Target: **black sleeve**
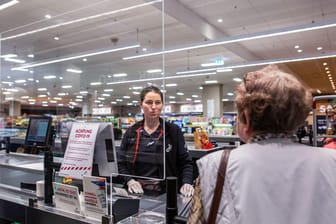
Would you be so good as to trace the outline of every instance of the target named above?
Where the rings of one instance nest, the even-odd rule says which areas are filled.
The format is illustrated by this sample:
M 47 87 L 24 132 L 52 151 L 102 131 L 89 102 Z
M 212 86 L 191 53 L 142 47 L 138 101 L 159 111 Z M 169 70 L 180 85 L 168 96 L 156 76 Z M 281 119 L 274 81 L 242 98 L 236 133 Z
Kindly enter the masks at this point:
M 181 181 L 181 185 L 186 184 L 184 183 L 192 184 L 193 182 L 193 164 L 192 159 L 187 149 L 187 148 L 183 134 L 179 127 L 176 127 L 177 147 L 177 162 L 178 174 Z

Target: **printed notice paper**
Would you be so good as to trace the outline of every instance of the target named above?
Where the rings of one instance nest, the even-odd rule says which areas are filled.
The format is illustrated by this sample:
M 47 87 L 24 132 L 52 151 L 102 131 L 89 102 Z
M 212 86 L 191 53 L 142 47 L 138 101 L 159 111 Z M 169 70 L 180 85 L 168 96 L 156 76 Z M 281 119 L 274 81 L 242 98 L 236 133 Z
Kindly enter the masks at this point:
M 83 190 L 85 209 L 85 213 L 90 216 L 100 217 L 103 215 L 107 215 L 107 203 L 106 178 L 97 177 L 91 176 L 84 176 L 83 179 Z
M 77 213 L 81 213 L 81 211 L 79 195 L 78 187 L 70 185 L 55 182 L 53 183 L 53 187 L 55 198 L 55 203 L 56 207 L 60 209 L 65 211 Z
M 67 146 L 62 164 L 60 169 L 59 176 L 71 177 L 77 179 L 82 179 L 84 175 L 91 175 L 95 143 L 96 138 L 99 126 L 99 123 L 74 123 L 71 130 Z

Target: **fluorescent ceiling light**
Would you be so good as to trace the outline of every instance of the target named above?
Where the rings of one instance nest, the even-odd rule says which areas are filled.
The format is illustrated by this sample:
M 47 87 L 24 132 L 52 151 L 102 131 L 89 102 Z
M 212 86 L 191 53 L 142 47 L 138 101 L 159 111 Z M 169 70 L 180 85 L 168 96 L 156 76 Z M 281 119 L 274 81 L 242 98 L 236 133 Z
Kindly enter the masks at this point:
M 233 69 L 229 69 L 227 68 L 225 69 L 217 69 L 215 70 L 219 73 L 224 72 L 229 72 L 233 71 Z
M 104 54 L 120 51 L 129 49 L 136 48 L 140 46 L 139 44 L 134 44 L 136 45 L 129 45 L 117 48 L 114 48 L 91 52 L 87 52 L 82 54 L 73 56 L 69 56 L 62 58 L 55 59 L 47 61 L 30 64 L 19 67 L 17 67 L 21 69 L 24 68 L 29 68 L 56 63 L 72 60 L 80 58 L 89 57 Z
M 27 72 L 30 70 L 26 69 L 12 68 L 11 67 L 11 71 L 22 71 Z
M 16 80 L 13 82 L 18 83 L 25 83 L 27 81 L 23 79 L 19 80 Z
M 103 84 L 100 82 L 91 82 L 90 85 L 95 86 Z
M 91 16 L 69 21 L 63 23 L 59 23 L 54 25 L 44 27 L 26 32 L 6 37 L 0 38 L 0 41 L 8 40 L 13 39 L 24 36 L 51 29 L 60 27 L 77 23 L 84 22 L 90 20 L 98 19 L 98 18 L 106 16 L 110 16 L 110 15 L 131 10 L 138 8 L 143 7 L 161 2 L 163 0 L 156 0 L 152 1 L 136 5 L 125 8 L 115 10 L 98 14 Z
M 47 91 L 47 88 L 39 88 L 36 90 L 41 91 Z
M 114 76 L 112 77 L 124 77 L 128 75 L 125 73 L 117 73 L 112 75 Z
M 206 43 L 196 44 L 190 45 L 186 45 L 179 48 L 167 49 L 167 50 L 138 55 L 126 57 L 123 58 L 123 60 L 129 60 L 139 58 L 159 55 L 164 54 L 173 53 L 182 51 L 202 48 L 228 44 L 233 43 L 264 38 L 284 35 L 302 32 L 315 30 L 329 28 L 336 26 L 336 20 L 328 20 L 330 21 L 317 22 L 312 24 L 312 23 L 286 28 L 277 29 L 269 31 L 260 32 L 231 37 L 215 41 L 210 41 Z
M 17 0 L 1 0 L 0 3 L 0 10 L 2 10 L 6 8 L 10 7 L 20 2 Z
M 104 89 L 104 92 L 113 92 L 113 89 Z
M 233 81 L 238 82 L 242 82 L 243 80 L 241 78 L 235 77 L 237 78 L 233 78 Z
M 53 79 L 57 77 L 54 75 L 47 75 L 42 78 L 47 79 Z
M 216 80 L 206 80 L 205 83 L 208 84 L 214 84 L 219 82 Z
M 72 85 L 63 85 L 62 87 L 63 89 L 72 88 Z
M 82 70 L 74 69 L 66 69 L 67 72 L 76 73 L 81 74 L 82 72 Z
M 24 60 L 12 58 L 6 58 L 3 60 L 16 63 L 24 63 L 27 61 Z
M 19 56 L 16 54 L 6 54 L 4 55 L 0 55 L 0 58 L 11 58 Z
M 314 55 L 310 55 L 302 57 L 297 57 L 287 58 L 268 60 L 264 60 L 247 63 L 229 66 L 227 66 L 220 69 L 231 69 L 248 67 L 261 66 L 271 64 L 277 64 L 295 62 L 306 61 L 310 60 L 323 59 L 332 58 L 336 57 L 336 52 L 330 52 L 330 53 Z
M 158 73 L 163 71 L 160 69 L 151 69 L 146 71 L 148 72 L 146 73 L 151 73 L 149 74 L 154 73 Z

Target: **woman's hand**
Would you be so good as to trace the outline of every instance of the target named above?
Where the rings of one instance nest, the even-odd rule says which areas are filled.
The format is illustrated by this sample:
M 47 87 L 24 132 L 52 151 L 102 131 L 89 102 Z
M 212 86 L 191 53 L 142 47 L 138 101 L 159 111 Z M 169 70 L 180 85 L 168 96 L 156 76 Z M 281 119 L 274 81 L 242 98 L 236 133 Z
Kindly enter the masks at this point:
M 136 181 L 133 179 L 132 179 L 127 182 L 128 190 L 131 193 L 142 194 L 144 193 L 143 189 L 141 185 L 138 181 Z
M 192 185 L 188 184 L 182 184 L 184 185 L 180 188 L 180 192 L 183 196 L 187 197 L 191 197 L 193 195 L 194 191 L 194 187 Z

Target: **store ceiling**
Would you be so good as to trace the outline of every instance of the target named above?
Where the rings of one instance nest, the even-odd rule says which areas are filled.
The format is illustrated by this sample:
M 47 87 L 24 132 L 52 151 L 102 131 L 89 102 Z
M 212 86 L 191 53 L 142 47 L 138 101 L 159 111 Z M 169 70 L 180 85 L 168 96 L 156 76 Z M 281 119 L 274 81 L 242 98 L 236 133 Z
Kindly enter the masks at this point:
M 286 61 L 279 66 L 296 75 L 316 92 L 318 90 L 323 94 L 333 94 L 335 89 L 327 74 L 335 80 L 336 28 L 336 1 L 332 0 L 206 0 L 166 0 L 162 8 L 162 1 L 138 0 L 103 0 L 99 1 L 83 0 L 58 1 L 54 0 L 21 0 L 18 4 L 0 11 L 1 55 L 14 53 L 27 62 L 20 64 L 1 60 L 1 100 L 16 99 L 27 105 L 32 98 L 38 104 L 58 105 L 60 103 L 67 105 L 71 100 L 81 106 L 80 92 L 85 90 L 92 94 L 92 100 L 98 100 L 96 104 L 109 105 L 113 102 L 119 104 L 136 103 L 139 97 L 131 87 L 146 86 L 149 82 L 159 85 L 176 83 L 176 87 L 166 87 L 168 100 L 180 103 L 189 103 L 188 99 L 201 100 L 202 90 L 198 87 L 205 85 L 205 81 L 216 80 L 224 86 L 223 98 L 233 100 L 234 96 L 226 95 L 233 92 L 237 83 L 232 79 L 237 77 L 242 78 L 244 73 L 260 68 L 250 64 L 274 61 L 281 59 Z M 218 72 L 212 67 L 201 67 L 201 63 L 220 62 L 222 58 L 225 64 L 217 67 L 235 67 L 230 72 Z M 91 56 L 82 56 L 99 51 L 116 49 L 140 43 L 139 47 Z M 162 51 L 163 48 L 176 51 L 157 55 L 125 60 L 128 57 Z M 190 76 L 204 72 L 190 72 L 201 69 L 211 69 L 207 75 Z M 146 70 L 158 68 L 164 69 L 164 76 L 161 72 L 149 74 Z M 225 42 L 211 47 L 198 47 L 208 43 L 218 43 L 220 40 Z M 69 68 L 82 70 L 81 74 L 66 72 Z M 328 57 L 329 58 L 299 61 L 303 58 Z M 127 73 L 127 77 L 112 77 L 117 73 Z M 298 32 L 300 28 L 314 28 L 314 30 Z M 29 71 L 12 70 L 25 66 Z M 56 79 L 43 79 L 48 75 L 55 75 Z M 291 31 L 291 34 L 281 34 L 280 31 Z M 92 85 L 91 82 L 101 82 L 101 85 Z M 28 58 L 28 54 L 33 54 L 35 58 Z M 71 88 L 61 88 L 65 85 L 71 85 Z M 46 91 L 38 91 L 38 88 L 46 88 Z M 77 59 L 65 60 L 72 56 Z M 190 50 L 180 50 L 187 46 Z M 25 83 L 15 83 L 23 79 Z M 45 18 L 46 13 L 50 15 L 49 19 Z M 103 91 L 112 88 L 113 92 Z M 295 62 L 287 62 L 290 58 Z M 177 95 L 180 91 L 185 95 Z M 269 35 L 276 32 L 277 36 Z M 322 25 L 329 25 L 324 29 Z M 65 96 L 58 95 L 65 92 Z M 54 60 L 64 60 L 60 62 Z

